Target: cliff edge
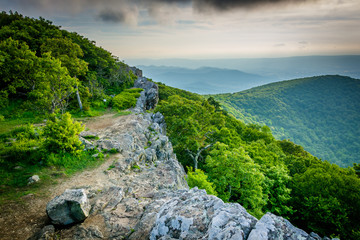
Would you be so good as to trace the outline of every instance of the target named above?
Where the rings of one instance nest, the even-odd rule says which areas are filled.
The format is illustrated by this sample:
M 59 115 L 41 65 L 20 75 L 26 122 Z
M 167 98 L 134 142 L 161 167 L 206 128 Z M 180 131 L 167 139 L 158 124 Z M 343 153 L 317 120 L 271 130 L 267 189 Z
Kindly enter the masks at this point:
M 152 109 L 158 101 L 158 90 L 157 85 L 143 78 L 138 78 L 134 86 L 144 88 L 133 114 L 115 120 L 110 124 L 91 133 L 96 135 L 100 139 L 84 143 L 88 147 L 96 147 L 102 149 L 115 149 L 119 152 L 113 160 L 112 165 L 99 176 L 99 181 L 90 180 L 88 185 L 84 186 L 68 185 L 72 189 L 80 189 L 86 195 L 90 210 L 85 219 L 64 228 L 57 225 L 49 224 L 30 239 L 152 239 L 247 239 L 251 240 L 280 239 L 308 240 L 329 239 L 320 237 L 314 233 L 309 234 L 302 230 L 295 227 L 288 221 L 278 216 L 268 213 L 259 220 L 252 216 L 240 205 L 236 203 L 225 203 L 220 199 L 196 188 L 189 189 L 185 179 L 185 171 L 176 158 L 171 143 L 165 134 L 166 126 L 163 116 L 159 113 L 146 113 L 147 109 Z M 71 208 L 69 212 L 71 218 Z

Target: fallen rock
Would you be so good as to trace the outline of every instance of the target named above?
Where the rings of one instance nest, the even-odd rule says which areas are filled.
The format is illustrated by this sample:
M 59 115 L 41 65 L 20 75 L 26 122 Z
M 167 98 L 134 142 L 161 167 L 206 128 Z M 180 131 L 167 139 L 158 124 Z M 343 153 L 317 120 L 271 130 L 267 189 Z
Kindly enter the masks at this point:
M 67 225 L 83 221 L 88 215 L 91 207 L 88 199 L 84 189 L 67 189 L 62 195 L 58 196 L 53 199 L 47 204 L 46 209 L 47 214 L 51 220 L 52 223 L 56 225 Z
M 34 175 L 29 178 L 28 179 L 28 185 L 30 185 L 39 181 L 40 181 L 40 179 L 38 175 Z

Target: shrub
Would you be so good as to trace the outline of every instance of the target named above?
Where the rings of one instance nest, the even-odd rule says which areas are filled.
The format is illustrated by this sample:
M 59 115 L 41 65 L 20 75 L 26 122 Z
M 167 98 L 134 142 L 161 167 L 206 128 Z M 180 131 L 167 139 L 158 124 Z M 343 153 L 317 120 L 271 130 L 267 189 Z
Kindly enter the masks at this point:
M 55 153 L 64 153 L 66 152 L 72 154 L 79 154 L 83 147 L 78 137 L 80 133 L 84 128 L 79 122 L 72 120 L 70 113 L 64 113 L 61 118 L 57 118 L 55 114 L 51 114 L 49 119 L 44 129 L 44 135 L 45 137 L 44 146 L 47 151 Z
M 122 110 L 130 108 L 135 106 L 136 104 L 137 99 L 140 95 L 140 93 L 138 93 L 142 91 L 142 89 L 136 88 L 132 89 L 128 89 L 115 96 L 113 99 L 113 106 L 119 110 Z
M 18 127 L 11 131 L 9 135 L 18 139 L 18 140 L 25 139 L 35 139 L 39 138 L 39 133 L 37 133 L 33 125 L 32 124 L 29 124 L 25 125 Z
M 212 183 L 207 180 L 208 176 L 201 170 L 199 169 L 195 169 L 197 170 L 193 171 L 192 167 L 188 167 L 188 173 L 187 179 L 186 179 L 190 188 L 197 187 L 200 189 L 205 189 L 207 193 L 207 194 L 214 195 L 216 196 L 217 194 L 213 185 L 213 183 Z
M 124 92 L 135 93 L 139 93 L 144 90 L 141 88 L 130 88 L 132 89 L 128 89 L 124 90 Z
M 39 133 L 35 129 L 33 125 L 30 124 L 22 126 L 16 128 L 10 132 L 0 135 L 0 156 L 5 159 L 7 164 L 15 164 L 19 162 L 23 162 L 34 163 L 40 159 L 40 152 L 38 148 L 42 145 L 42 140 Z

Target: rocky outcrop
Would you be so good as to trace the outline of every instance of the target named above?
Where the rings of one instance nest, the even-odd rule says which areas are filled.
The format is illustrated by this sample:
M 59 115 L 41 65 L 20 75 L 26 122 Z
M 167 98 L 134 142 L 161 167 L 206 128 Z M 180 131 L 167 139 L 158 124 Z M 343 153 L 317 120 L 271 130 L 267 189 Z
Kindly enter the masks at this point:
M 140 93 L 140 97 L 139 97 L 135 108 L 135 112 L 141 112 L 155 108 L 155 107 L 159 100 L 158 89 L 158 85 L 148 80 L 144 77 L 140 77 L 134 82 L 134 87 L 143 89 L 145 90 Z
M 128 70 L 129 72 L 130 70 L 138 77 L 142 77 L 142 73 L 143 74 L 141 69 L 139 69 L 135 67 L 129 67 Z
M 67 225 L 83 221 L 88 215 L 91 207 L 89 201 L 85 192 L 83 189 L 68 189 L 61 195 L 56 197 L 47 204 L 46 211 L 52 223 L 56 225 Z
M 256 218 L 250 215 L 243 207 L 238 204 L 225 203 L 220 199 L 211 195 L 207 195 L 205 191 L 195 188 L 190 190 L 180 191 L 161 206 L 157 214 L 154 225 L 150 234 L 150 239 L 159 239 L 163 237 L 177 239 L 246 239 L 253 227 L 257 222 Z M 143 218 L 147 221 L 149 213 L 145 213 Z
M 82 191 L 89 197 L 89 215 L 84 221 L 69 228 L 57 230 L 56 235 L 64 239 L 159 239 L 232 239 L 236 240 L 249 239 L 254 240 L 277 239 L 312 240 L 321 238 L 313 233 L 309 234 L 295 227 L 289 221 L 268 212 L 259 220 L 249 214 L 241 205 L 234 203 L 225 203 L 220 199 L 196 188 L 189 189 L 185 179 L 185 171 L 176 158 L 171 143 L 165 134 L 166 126 L 163 116 L 159 113 L 145 113 L 146 109 L 154 107 L 157 101 L 157 89 L 152 82 L 147 82 L 143 79 L 139 79 L 135 85 L 144 89 L 143 98 L 139 99 L 135 114 L 121 117 L 110 126 L 100 130 L 95 133 L 99 139 L 91 143 L 103 149 L 111 147 L 122 150 L 114 156 L 114 162 L 103 174 L 100 180 L 88 186 L 82 186 Z M 50 209 L 56 209 L 55 205 L 49 203 L 48 217 L 52 218 Z M 37 235 L 42 237 L 46 229 Z M 69 211 L 64 207 L 64 213 Z M 56 219 L 53 223 L 58 224 Z
M 315 238 L 313 233 L 313 236 L 308 234 L 304 231 L 300 229 L 295 227 L 287 220 L 283 218 L 270 213 L 267 213 L 257 222 L 254 228 L 251 232 L 249 236 L 248 240 L 269 239 L 282 239 L 305 240 L 316 240 L 322 238 Z

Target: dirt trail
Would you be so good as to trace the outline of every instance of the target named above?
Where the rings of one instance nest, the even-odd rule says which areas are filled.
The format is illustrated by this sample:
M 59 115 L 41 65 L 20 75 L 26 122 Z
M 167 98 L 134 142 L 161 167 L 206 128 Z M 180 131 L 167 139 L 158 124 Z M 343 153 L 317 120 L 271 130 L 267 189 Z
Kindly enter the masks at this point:
M 48 186 L 45 188 L 40 190 L 35 194 L 29 194 L 22 197 L 20 201 L 7 203 L 0 206 L 0 240 L 6 240 L 27 239 L 47 224 L 48 219 L 45 211 L 46 205 L 51 199 L 65 191 L 68 188 L 87 186 L 102 186 L 104 182 L 107 182 L 108 176 L 105 172 L 113 162 L 114 160 L 122 157 L 121 154 L 115 154 L 106 159 L 102 165 L 94 169 L 86 170 L 76 174 L 69 178 L 57 179 L 58 184 Z M 107 114 L 102 116 L 91 119 L 86 122 L 86 128 L 90 131 L 98 133 L 105 128 L 110 127 L 117 122 L 124 123 L 117 126 L 126 130 L 126 124 L 134 118 L 134 115 L 120 116 L 117 117 L 113 114 Z

